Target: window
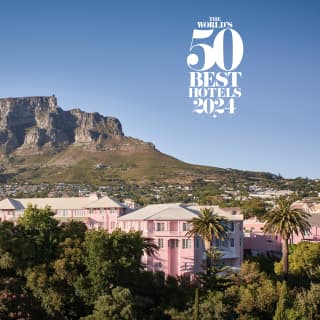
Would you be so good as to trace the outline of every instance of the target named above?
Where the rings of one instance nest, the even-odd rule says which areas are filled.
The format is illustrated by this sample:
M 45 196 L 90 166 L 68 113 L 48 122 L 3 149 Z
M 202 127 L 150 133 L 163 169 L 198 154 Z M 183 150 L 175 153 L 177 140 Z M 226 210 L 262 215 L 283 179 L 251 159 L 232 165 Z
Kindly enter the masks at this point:
M 182 248 L 185 249 L 191 248 L 191 239 L 182 239 Z
M 184 222 L 182 228 L 183 226 L 182 230 L 183 228 L 183 231 L 189 231 L 189 224 Z
M 267 239 L 266 242 L 268 243 L 272 243 L 272 240 L 271 239 Z
M 75 215 L 76 216 L 84 216 L 85 214 L 83 210 L 76 210 Z
M 236 215 L 237 213 L 234 209 L 232 212 L 232 215 Z
M 227 248 L 228 246 L 228 240 L 224 240 L 222 241 L 221 242 L 221 246 L 222 246 Z
M 171 239 L 170 238 L 169 243 L 170 248 L 178 248 L 179 240 L 177 239 Z
M 110 212 L 112 215 L 115 211 L 115 209 L 114 208 L 110 208 Z
M 173 231 L 174 232 L 178 231 L 178 221 L 171 221 L 169 224 L 169 231 Z
M 232 237 L 230 240 L 230 247 L 234 247 L 234 240 Z
M 161 248 L 159 249 L 164 248 L 164 243 L 162 238 L 159 238 L 158 241 L 158 247 Z
M 216 247 L 221 247 L 219 248 L 224 247 L 228 247 L 228 240 L 226 240 L 216 239 L 215 242 Z
M 195 238 L 195 244 L 196 248 L 199 248 L 200 246 L 200 239 L 199 238 Z
M 229 225 L 229 229 L 232 233 L 234 230 L 234 222 L 230 222 Z
M 164 223 L 157 223 L 156 226 L 156 231 L 164 231 Z
M 105 212 L 104 208 L 100 208 L 100 214 L 103 214 Z

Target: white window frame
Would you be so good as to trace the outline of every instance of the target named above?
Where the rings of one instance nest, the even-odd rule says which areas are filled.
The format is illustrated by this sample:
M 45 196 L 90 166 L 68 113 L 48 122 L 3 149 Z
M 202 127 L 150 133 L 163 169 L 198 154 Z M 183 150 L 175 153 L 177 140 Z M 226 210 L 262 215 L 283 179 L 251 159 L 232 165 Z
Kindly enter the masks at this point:
M 165 223 L 163 222 L 157 222 L 156 225 L 156 231 L 161 232 L 165 231 Z
M 164 247 L 164 239 L 162 238 L 158 238 L 158 245 L 159 249 L 165 248 Z
M 182 249 L 190 249 L 191 247 L 191 239 L 182 239 Z

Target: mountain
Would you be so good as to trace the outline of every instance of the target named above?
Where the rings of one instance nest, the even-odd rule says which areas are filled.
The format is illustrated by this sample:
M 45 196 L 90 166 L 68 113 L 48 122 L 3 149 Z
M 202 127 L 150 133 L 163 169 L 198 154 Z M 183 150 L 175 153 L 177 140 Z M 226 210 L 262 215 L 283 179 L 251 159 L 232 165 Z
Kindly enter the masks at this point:
M 55 96 L 48 97 L 29 97 L 0 99 L 0 170 L 2 182 L 28 182 L 35 183 L 44 182 L 55 183 L 59 182 L 74 183 L 106 184 L 116 181 L 123 181 L 140 183 L 161 182 L 172 182 L 187 183 L 197 179 L 222 180 L 227 177 L 267 179 L 272 178 L 271 174 L 222 169 L 212 167 L 189 164 L 162 153 L 155 148 L 154 144 L 130 137 L 124 135 L 120 121 L 113 117 L 106 117 L 98 113 L 89 113 L 76 109 L 65 111 L 59 107 Z
M 65 111 L 58 107 L 56 98 L 53 96 L 49 97 L 36 97 L 16 98 L 0 99 L 0 135 L 1 153 L 6 154 L 19 150 L 28 153 L 40 150 L 47 147 L 56 149 L 63 148 L 70 145 L 84 145 L 98 149 L 103 147 L 109 137 L 119 137 L 123 136 L 121 124 L 118 119 L 111 117 L 105 117 L 97 113 L 87 113 L 77 109 Z

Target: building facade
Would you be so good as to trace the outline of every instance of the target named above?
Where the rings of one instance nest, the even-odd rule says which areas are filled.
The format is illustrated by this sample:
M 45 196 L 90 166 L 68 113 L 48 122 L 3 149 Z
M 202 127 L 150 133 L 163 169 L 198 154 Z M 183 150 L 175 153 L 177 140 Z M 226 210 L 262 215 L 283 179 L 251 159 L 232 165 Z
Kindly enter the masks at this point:
M 119 217 L 118 222 L 118 226 L 122 229 L 127 231 L 132 230 L 138 230 L 142 231 L 143 236 L 154 239 L 159 248 L 158 254 L 154 257 L 144 256 L 143 261 L 146 265 L 148 270 L 153 271 L 162 271 L 168 275 L 180 276 L 184 274 L 193 274 L 202 271 L 204 247 L 202 239 L 198 236 L 189 236 L 188 232 L 190 229 L 190 220 L 198 215 L 201 209 L 206 207 L 198 206 L 182 206 L 178 204 L 161 204 L 159 205 L 150 205 L 128 214 Z M 222 263 L 236 270 L 239 269 L 243 259 L 243 217 L 240 213 L 239 208 L 222 209 L 214 205 L 212 208 L 214 212 L 226 218 L 226 227 L 228 230 L 228 239 L 222 241 L 218 239 L 213 239 L 212 243 L 222 254 Z
M 11 221 L 15 222 L 24 212 L 28 205 L 35 205 L 39 208 L 43 208 L 49 206 L 55 214 L 55 218 L 63 222 L 72 220 L 81 221 L 85 223 L 89 229 L 96 228 L 94 229 L 101 228 L 109 230 L 111 233 L 117 226 L 118 217 L 127 211 L 124 206 L 108 197 L 103 197 L 99 199 L 95 193 L 90 196 L 86 197 L 54 198 L 26 198 L 18 199 L 8 198 L 0 201 L 0 221 Z
M 258 219 L 254 217 L 255 218 L 245 219 L 244 222 L 244 253 L 255 256 L 260 255 L 265 255 L 279 258 L 282 254 L 282 250 L 281 237 L 268 234 L 265 234 L 263 230 L 264 222 L 262 222 Z
M 259 221 L 257 218 L 244 219 L 244 252 L 254 256 L 259 255 L 266 255 L 278 257 L 281 257 L 282 253 L 282 241 L 280 235 L 275 235 L 265 234 L 263 230 L 264 222 Z M 289 244 L 296 244 L 302 241 L 315 242 L 320 242 L 320 213 L 311 213 L 308 219 L 311 227 L 308 233 L 303 234 L 299 233 L 298 235 L 294 234 L 289 240 Z
M 135 211 L 129 212 L 125 206 L 107 197 L 98 198 L 95 194 L 89 197 L 67 198 L 40 198 L 18 199 L 8 198 L 0 201 L 0 221 L 16 221 L 24 212 L 28 205 L 35 205 L 39 208 L 50 206 L 57 219 L 63 222 L 74 220 L 84 222 L 89 229 L 103 228 L 111 232 L 117 228 L 127 231 L 133 230 L 142 232 L 143 236 L 154 239 L 159 248 L 158 253 L 153 257 L 145 255 L 143 261 L 149 271 L 163 271 L 166 275 L 179 276 L 185 274 L 195 274 L 202 270 L 204 254 L 204 245 L 200 236 L 189 236 L 190 220 L 198 215 L 201 209 L 206 207 L 196 206 L 183 206 L 179 204 L 164 204 L 150 205 Z M 212 210 L 226 219 L 226 227 L 228 231 L 228 238 L 223 241 L 214 238 L 211 244 L 219 249 L 222 253 L 221 261 L 235 270 L 239 269 L 243 259 L 243 217 L 240 213 L 239 208 L 222 209 L 213 205 Z

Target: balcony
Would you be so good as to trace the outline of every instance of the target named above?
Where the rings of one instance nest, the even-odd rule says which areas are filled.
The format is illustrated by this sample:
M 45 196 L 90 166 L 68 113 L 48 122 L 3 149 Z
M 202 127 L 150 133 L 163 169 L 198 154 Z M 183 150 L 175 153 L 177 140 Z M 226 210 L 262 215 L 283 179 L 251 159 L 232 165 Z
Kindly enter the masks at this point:
M 240 258 L 240 256 L 239 252 L 236 251 L 235 248 L 225 247 L 217 247 L 217 248 L 222 254 L 222 259 L 229 259 L 236 258 Z
M 149 231 L 149 234 L 154 236 L 165 237 L 186 237 L 187 235 L 186 236 L 187 231 L 172 231 L 166 230 L 162 231 L 152 230 L 154 231 Z

